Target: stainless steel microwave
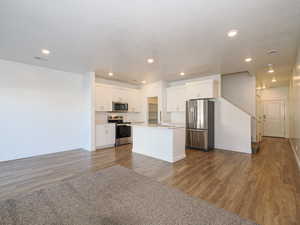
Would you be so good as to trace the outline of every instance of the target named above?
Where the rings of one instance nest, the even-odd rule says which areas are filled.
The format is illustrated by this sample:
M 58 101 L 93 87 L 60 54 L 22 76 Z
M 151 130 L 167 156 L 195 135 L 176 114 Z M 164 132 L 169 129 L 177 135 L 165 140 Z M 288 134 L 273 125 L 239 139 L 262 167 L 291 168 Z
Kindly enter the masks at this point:
M 121 111 L 125 112 L 123 111 L 128 111 L 128 103 L 113 102 L 112 103 L 112 110 L 115 111 Z

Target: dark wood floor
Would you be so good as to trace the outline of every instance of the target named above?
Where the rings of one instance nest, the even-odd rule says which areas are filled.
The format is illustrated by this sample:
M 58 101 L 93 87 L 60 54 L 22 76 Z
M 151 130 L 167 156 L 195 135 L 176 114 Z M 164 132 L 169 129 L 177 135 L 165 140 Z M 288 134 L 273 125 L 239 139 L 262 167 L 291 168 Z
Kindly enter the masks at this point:
M 131 153 L 131 145 L 124 146 L 114 149 L 99 150 L 91 153 L 86 151 L 72 151 L 31 158 L 0 163 L 0 200 L 19 194 L 25 194 L 38 189 L 46 187 L 61 180 L 77 176 L 88 171 L 97 171 L 118 164 L 132 169 L 136 172 L 155 179 L 165 184 L 179 189 L 188 194 L 205 200 L 217 206 L 238 214 L 242 217 L 250 219 L 265 225 L 293 225 L 300 224 L 300 175 L 291 149 L 286 139 L 266 138 L 263 142 L 259 154 L 251 155 L 218 150 L 207 153 L 194 150 L 187 150 L 187 158 L 176 163 L 172 164 L 140 155 Z

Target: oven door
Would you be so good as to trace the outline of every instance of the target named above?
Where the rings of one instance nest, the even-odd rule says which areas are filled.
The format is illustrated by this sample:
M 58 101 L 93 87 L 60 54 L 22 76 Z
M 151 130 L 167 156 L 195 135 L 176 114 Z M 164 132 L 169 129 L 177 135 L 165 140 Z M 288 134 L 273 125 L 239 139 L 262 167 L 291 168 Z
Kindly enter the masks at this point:
M 118 124 L 116 128 L 116 137 L 117 139 L 131 137 L 131 126 Z

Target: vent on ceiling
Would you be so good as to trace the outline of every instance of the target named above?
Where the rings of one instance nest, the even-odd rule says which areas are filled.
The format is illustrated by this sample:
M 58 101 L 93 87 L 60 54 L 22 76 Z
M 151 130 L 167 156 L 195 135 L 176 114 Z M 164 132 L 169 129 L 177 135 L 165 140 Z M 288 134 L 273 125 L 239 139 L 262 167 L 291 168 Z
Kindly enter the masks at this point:
M 48 59 L 37 56 L 35 56 L 34 59 L 42 61 L 48 61 Z
M 269 55 L 273 55 L 278 53 L 278 51 L 276 50 L 270 50 L 266 53 Z

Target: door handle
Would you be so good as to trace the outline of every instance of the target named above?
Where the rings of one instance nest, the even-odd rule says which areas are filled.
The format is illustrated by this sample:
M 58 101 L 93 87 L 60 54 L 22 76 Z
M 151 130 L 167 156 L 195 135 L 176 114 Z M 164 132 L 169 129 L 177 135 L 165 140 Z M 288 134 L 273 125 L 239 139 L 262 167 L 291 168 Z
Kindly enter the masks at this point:
M 160 124 L 162 121 L 162 112 L 160 110 Z

